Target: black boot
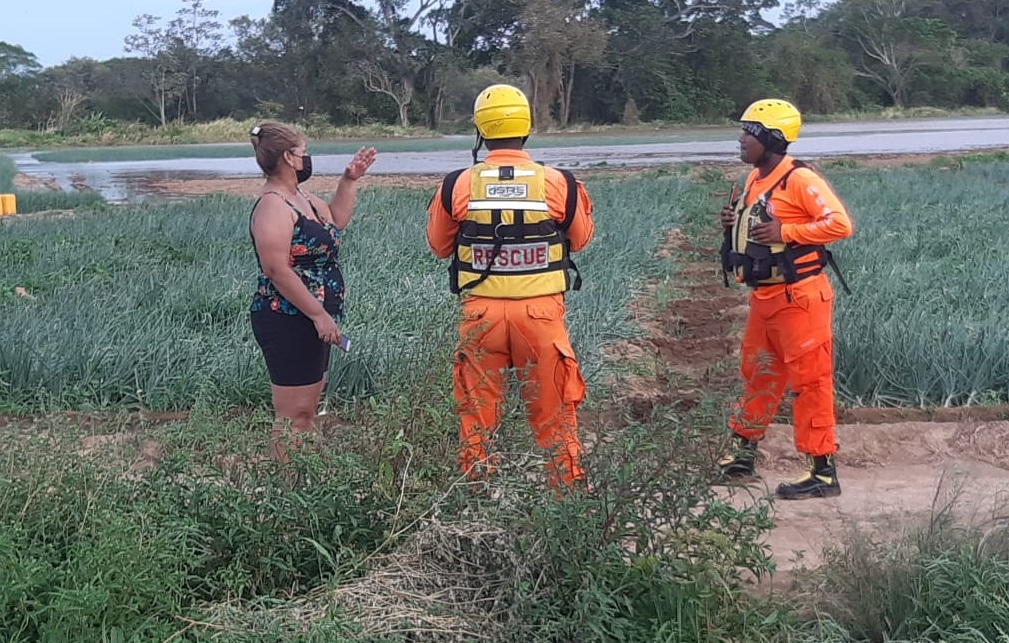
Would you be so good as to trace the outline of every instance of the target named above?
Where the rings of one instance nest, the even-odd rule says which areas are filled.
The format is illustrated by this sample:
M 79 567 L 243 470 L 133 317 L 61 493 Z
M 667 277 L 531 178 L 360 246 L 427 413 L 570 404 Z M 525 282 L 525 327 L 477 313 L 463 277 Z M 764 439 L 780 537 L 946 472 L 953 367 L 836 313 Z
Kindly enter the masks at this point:
M 718 461 L 722 476 L 726 478 L 742 478 L 755 476 L 755 465 L 757 442 L 749 440 L 735 433 L 730 441 L 730 451 Z
M 841 489 L 836 473 L 836 468 L 833 455 L 817 456 L 807 456 L 808 470 L 795 481 L 788 483 L 782 483 L 777 487 L 776 494 L 778 498 L 790 500 L 835 497 L 841 495 Z

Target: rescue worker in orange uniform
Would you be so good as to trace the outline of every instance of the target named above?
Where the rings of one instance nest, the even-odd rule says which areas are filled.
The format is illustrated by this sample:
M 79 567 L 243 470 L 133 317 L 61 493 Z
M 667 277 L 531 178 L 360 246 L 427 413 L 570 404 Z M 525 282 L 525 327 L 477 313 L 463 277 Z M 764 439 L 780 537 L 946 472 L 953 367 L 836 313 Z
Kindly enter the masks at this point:
M 454 394 L 460 418 L 460 467 L 473 480 L 493 472 L 493 459 L 488 452 L 501 417 L 509 369 L 514 367 L 537 445 L 553 454 L 547 466 L 549 483 L 555 488 L 585 480 L 575 411 L 585 397 L 585 384 L 566 329 L 564 292 L 580 287 L 580 279 L 570 255 L 583 249 L 593 237 L 592 203 L 583 185 L 568 172 L 536 164 L 523 148 L 531 130 L 531 110 L 523 91 L 508 85 L 492 85 L 481 92 L 475 102 L 473 119 L 478 134 L 473 153 L 474 166 L 446 175 L 429 205 L 427 235 L 430 247 L 438 258 L 450 258 L 451 291 L 461 297 L 461 319 L 453 372 Z M 477 163 L 477 153 L 485 143 L 488 151 L 485 161 Z
M 721 222 L 726 232 L 722 252 L 723 270 L 752 289 L 741 351 L 743 394 L 728 425 L 734 434 L 733 449 L 719 461 L 722 473 L 729 478 L 752 476 L 755 472 L 756 448 L 776 412 L 787 384 L 794 394 L 793 415 L 794 438 L 796 449 L 807 457 L 807 470 L 796 480 L 778 485 L 776 495 L 783 500 L 838 496 L 841 492 L 834 457 L 836 451 L 832 346 L 832 302 L 834 294 L 824 268 L 836 267 L 826 245 L 849 237 L 854 230 L 846 209 L 826 181 L 811 169 L 787 154 L 788 145 L 798 138 L 802 118 L 795 106 L 783 100 L 770 99 L 753 102 L 741 116 L 740 159 L 754 168 L 747 177 L 741 197 L 721 210 Z

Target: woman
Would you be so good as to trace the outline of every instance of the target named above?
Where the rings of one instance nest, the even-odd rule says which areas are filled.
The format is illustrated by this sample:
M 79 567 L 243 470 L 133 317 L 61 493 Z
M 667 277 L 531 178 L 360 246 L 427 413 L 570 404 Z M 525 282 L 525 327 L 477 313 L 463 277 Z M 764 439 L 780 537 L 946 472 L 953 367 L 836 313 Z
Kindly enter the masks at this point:
M 268 179 L 250 216 L 250 230 L 261 273 L 251 307 L 251 319 L 254 335 L 263 352 L 271 380 L 275 419 L 271 439 L 271 455 L 281 463 L 288 463 L 288 448 L 297 449 L 301 442 L 299 434 L 311 432 L 328 368 L 330 345 L 340 344 L 341 336 L 337 323 L 344 317 L 344 282 L 338 259 L 342 233 L 351 218 L 357 190 L 357 182 L 375 161 L 376 150 L 360 148 L 348 165 L 330 204 L 298 187 L 312 175 L 311 161 L 304 138 L 289 126 L 266 121 L 249 132 L 258 164 Z M 294 434 L 289 442 L 283 438 L 288 429 Z

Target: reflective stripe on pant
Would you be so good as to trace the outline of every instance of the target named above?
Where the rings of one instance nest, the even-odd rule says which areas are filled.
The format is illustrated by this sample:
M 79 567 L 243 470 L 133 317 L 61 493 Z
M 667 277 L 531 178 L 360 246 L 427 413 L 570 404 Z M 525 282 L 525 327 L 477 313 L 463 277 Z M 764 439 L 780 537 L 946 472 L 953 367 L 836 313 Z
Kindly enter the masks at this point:
M 564 302 L 560 295 L 514 300 L 471 297 L 463 301 L 459 344 L 457 348 L 453 373 L 454 391 L 460 417 L 460 466 L 469 476 L 479 475 L 481 468 L 491 470 L 494 462 L 487 459 L 494 432 L 500 421 L 509 367 L 514 367 L 521 382 L 521 391 L 534 437 L 538 445 L 552 453 L 552 461 L 548 466 L 550 484 L 557 487 L 560 482 L 569 484 L 585 476 L 580 462 L 583 449 L 578 436 L 576 410 L 585 397 L 585 384 L 569 340 L 564 320 Z
M 815 456 L 831 454 L 836 451 L 831 320 L 833 292 L 824 274 L 792 285 L 788 293 L 768 299 L 751 298 L 749 314 L 742 343 L 740 371 L 743 379 L 744 392 L 729 423 L 734 432 L 750 440 L 761 440 L 777 410 L 786 385 L 794 392 L 793 413 L 794 439 L 798 452 Z

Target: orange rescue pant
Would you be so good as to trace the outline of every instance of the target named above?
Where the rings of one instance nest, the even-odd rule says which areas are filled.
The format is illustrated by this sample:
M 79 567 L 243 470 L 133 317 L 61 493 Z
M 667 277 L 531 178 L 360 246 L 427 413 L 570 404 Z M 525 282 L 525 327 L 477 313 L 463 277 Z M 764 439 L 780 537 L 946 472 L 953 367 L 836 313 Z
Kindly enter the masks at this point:
M 788 286 L 777 288 L 779 292 L 768 298 L 759 297 L 757 293 L 751 293 L 749 313 L 742 342 L 740 371 L 743 379 L 743 393 L 728 424 L 735 433 L 750 440 L 761 440 L 776 412 L 787 384 L 794 394 L 793 419 L 795 446 L 800 453 L 818 456 L 836 453 L 832 344 L 832 305 L 833 293 L 826 275 L 821 274 Z
M 583 448 L 578 436 L 576 409 L 585 397 L 585 385 L 564 323 L 565 307 L 561 294 L 518 300 L 471 297 L 463 301 L 459 344 L 457 348 L 453 373 L 454 393 L 461 421 L 460 438 L 461 446 L 459 462 L 463 472 L 473 478 L 494 468 L 488 454 L 495 430 L 500 423 L 509 368 L 514 367 L 521 384 L 520 388 L 533 434 L 538 445 L 552 453 L 552 461 L 547 466 L 550 486 L 569 485 L 585 476 L 580 462 Z

